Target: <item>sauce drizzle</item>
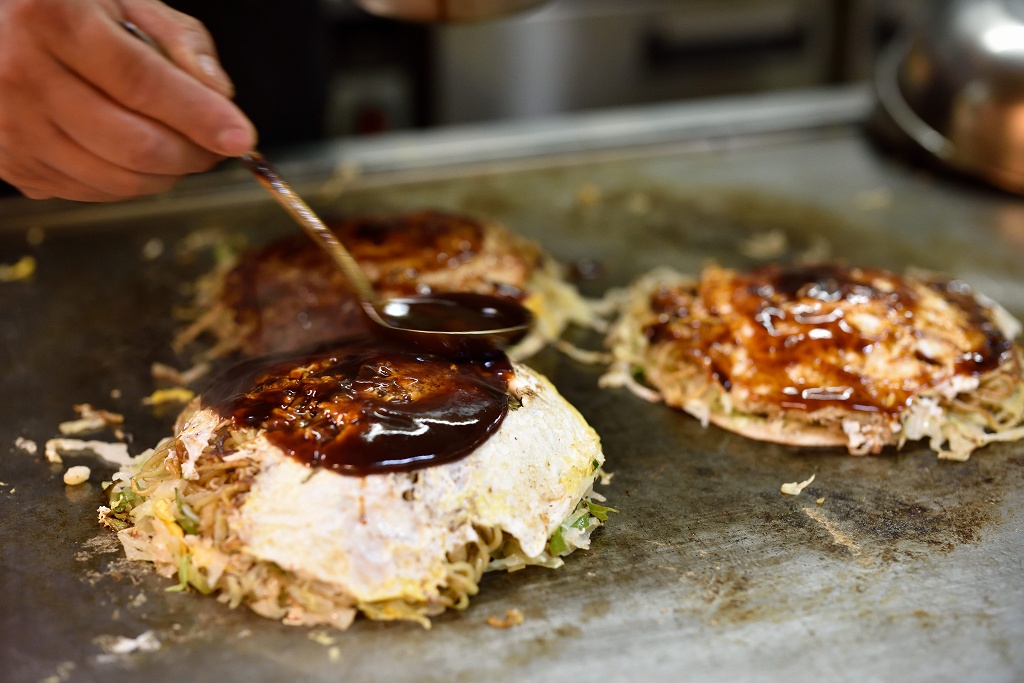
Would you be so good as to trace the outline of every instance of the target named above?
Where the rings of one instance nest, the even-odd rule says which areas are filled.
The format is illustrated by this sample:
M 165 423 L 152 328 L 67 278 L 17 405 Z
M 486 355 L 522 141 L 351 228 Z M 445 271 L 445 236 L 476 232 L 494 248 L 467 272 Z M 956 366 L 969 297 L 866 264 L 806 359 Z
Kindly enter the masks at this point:
M 670 342 L 680 347 L 683 355 L 704 368 L 707 376 L 728 391 L 740 386 L 746 402 L 773 404 L 785 409 L 812 411 L 832 407 L 896 416 L 920 390 L 959 376 L 978 376 L 999 367 L 1013 346 L 994 322 L 991 311 L 982 305 L 966 285 L 954 280 L 912 280 L 881 269 L 853 268 L 835 264 L 782 266 L 771 264 L 746 273 L 711 267 L 696 287 L 660 289 L 651 296 L 651 307 L 658 320 L 644 329 L 650 343 Z
M 411 470 L 453 462 L 469 455 L 498 429 L 508 410 L 508 382 L 514 370 L 504 354 L 456 362 L 400 346 L 360 340 L 347 346 L 284 361 L 257 369 L 251 361 L 208 393 L 217 410 L 231 419 L 235 427 L 264 429 L 267 440 L 307 466 L 326 468 L 341 474 L 357 476 Z M 228 387 L 240 385 L 241 392 Z

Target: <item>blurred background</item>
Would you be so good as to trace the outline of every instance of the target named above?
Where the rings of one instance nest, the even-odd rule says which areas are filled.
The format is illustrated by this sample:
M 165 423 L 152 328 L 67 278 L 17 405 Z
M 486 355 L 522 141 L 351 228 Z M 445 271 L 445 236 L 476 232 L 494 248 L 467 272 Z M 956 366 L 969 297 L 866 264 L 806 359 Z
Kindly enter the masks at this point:
M 330 57 L 323 133 L 328 136 L 373 134 L 384 131 L 506 119 L 521 119 L 598 108 L 836 84 L 868 80 L 876 55 L 902 22 L 912 20 L 927 4 L 921 0 L 553 0 L 537 9 L 497 20 L 468 24 L 419 24 L 376 18 L 355 7 L 350 0 L 323 0 L 327 32 L 325 38 Z
M 258 126 L 263 142 L 276 144 L 465 123 L 529 118 L 601 108 L 867 81 L 876 55 L 903 22 L 913 20 L 929 4 L 923 0 L 551 0 L 532 10 L 485 21 L 466 23 L 409 22 L 377 17 L 357 5 L 388 4 L 389 0 L 168 0 L 173 6 L 202 20 L 211 31 L 238 90 L 238 102 Z M 403 0 L 411 4 L 438 5 L 434 0 Z M 481 0 L 460 0 L 462 8 Z

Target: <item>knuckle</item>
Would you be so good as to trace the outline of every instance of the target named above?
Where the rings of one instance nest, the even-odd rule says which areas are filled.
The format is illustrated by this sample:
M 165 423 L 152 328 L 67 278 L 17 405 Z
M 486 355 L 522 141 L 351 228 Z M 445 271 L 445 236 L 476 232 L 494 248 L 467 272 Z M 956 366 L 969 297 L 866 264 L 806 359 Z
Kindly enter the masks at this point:
M 213 168 L 221 159 L 204 149 L 190 144 L 189 149 L 185 150 L 181 157 L 180 169 L 182 173 L 199 173 L 207 171 Z
M 168 21 L 166 30 L 171 42 L 184 44 L 192 48 L 212 43 L 212 38 L 203 23 L 194 17 L 185 13 L 166 7 Z
M 147 171 L 159 167 L 165 159 L 167 149 L 166 136 L 149 127 L 141 127 L 125 140 L 122 150 L 124 157 L 124 165 L 132 171 Z
M 175 134 L 149 127 L 143 127 L 125 141 L 121 148 L 120 165 L 134 172 L 154 174 L 167 174 L 176 176 L 208 170 L 219 160 L 206 150 Z
M 133 61 L 122 65 L 121 81 L 124 85 L 124 104 L 137 111 L 150 111 L 162 105 L 160 73 L 144 60 Z
M 210 153 L 219 152 L 218 137 L 221 132 L 231 127 L 238 127 L 243 126 L 246 120 L 235 115 L 229 102 L 209 101 L 203 103 L 203 107 L 197 107 L 189 127 L 188 137 L 205 149 Z
M 179 21 L 179 29 L 183 37 L 189 44 L 202 46 L 208 44 L 212 44 L 212 39 L 208 31 L 203 23 L 191 16 L 182 14 Z

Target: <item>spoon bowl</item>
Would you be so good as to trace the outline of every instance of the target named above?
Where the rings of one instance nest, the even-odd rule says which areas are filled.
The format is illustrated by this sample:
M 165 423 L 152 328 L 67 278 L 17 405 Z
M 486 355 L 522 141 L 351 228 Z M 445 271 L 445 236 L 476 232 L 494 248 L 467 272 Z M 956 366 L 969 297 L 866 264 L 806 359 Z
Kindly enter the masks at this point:
M 390 338 L 419 347 L 434 353 L 459 356 L 481 355 L 514 345 L 528 333 L 534 319 L 529 310 L 514 301 L 483 294 L 453 292 L 388 299 L 377 308 L 364 302 L 363 309 L 366 316 L 379 326 L 380 332 Z

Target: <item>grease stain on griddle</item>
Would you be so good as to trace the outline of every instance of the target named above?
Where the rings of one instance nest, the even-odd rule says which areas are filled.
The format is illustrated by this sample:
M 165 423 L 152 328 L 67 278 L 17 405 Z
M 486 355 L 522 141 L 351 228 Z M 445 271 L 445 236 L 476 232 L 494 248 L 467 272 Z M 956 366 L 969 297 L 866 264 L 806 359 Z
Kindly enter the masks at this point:
M 828 516 L 851 536 L 862 540 L 866 545 L 881 546 L 899 543 L 919 543 L 938 550 L 949 551 L 962 544 L 976 542 L 984 525 L 992 520 L 992 506 L 988 497 L 983 496 L 981 500 L 964 500 L 947 505 L 916 500 L 910 491 L 906 495 L 883 491 L 867 491 L 854 498 L 842 491 L 830 492 L 826 506 Z
M 856 556 L 861 554 L 860 546 L 845 532 L 841 529 L 833 519 L 822 510 L 810 507 L 801 508 L 808 517 L 822 525 L 827 533 L 831 536 L 834 543 L 843 547 L 852 555 Z
M 584 604 L 582 610 L 582 618 L 585 622 L 595 618 L 600 618 L 607 614 L 611 609 L 611 605 L 610 601 L 604 598 L 596 598 Z
M 525 605 L 520 608 L 527 620 L 540 620 L 546 618 L 546 612 L 543 606 L 538 604 L 532 604 L 530 605 Z
M 909 560 L 925 555 L 951 552 L 961 546 L 976 543 L 982 539 L 985 529 L 999 521 L 998 504 L 1006 488 L 1024 486 L 1024 456 L 998 451 L 1006 449 L 995 446 L 978 451 L 968 463 L 935 462 L 934 466 L 912 469 L 913 457 L 900 457 L 893 467 L 905 470 L 892 472 L 896 486 L 870 478 L 835 482 L 826 490 L 812 491 L 811 495 L 825 495 L 826 500 L 820 508 L 801 506 L 808 518 L 802 523 L 824 527 L 824 532 L 813 537 L 821 548 L 833 554 L 865 555 L 887 563 Z
M 949 553 L 982 542 L 1014 513 L 1001 502 L 1024 485 L 1024 455 L 1015 444 L 994 444 L 977 451 L 968 462 L 941 461 L 922 444 L 908 444 L 901 453 L 891 448 L 879 456 L 853 457 L 838 449 L 800 450 L 751 441 L 712 427 L 705 429 L 687 416 L 667 409 L 656 411 L 638 403 L 636 410 L 620 410 L 622 420 L 634 420 L 641 432 L 667 434 L 639 449 L 609 432 L 606 447 L 630 460 L 632 467 L 618 470 L 616 482 L 622 489 L 657 490 L 659 496 L 618 497 L 629 536 L 629 552 L 637 556 L 636 566 L 611 569 L 601 579 L 629 584 L 634 591 L 652 591 L 673 604 L 673 615 L 679 624 L 698 622 L 714 630 L 742 624 L 784 622 L 796 613 L 834 610 L 836 604 L 854 604 L 910 571 L 931 574 Z M 779 483 L 816 472 L 815 482 L 798 497 L 780 495 Z M 669 493 L 681 502 L 669 507 L 658 502 Z M 613 545 L 622 543 L 617 533 L 603 538 Z M 675 589 L 663 589 L 671 581 Z
M 771 605 L 762 603 L 755 599 L 759 590 L 743 567 L 724 564 L 716 564 L 698 567 L 685 572 L 679 581 L 694 591 L 693 595 L 701 606 L 700 613 L 712 626 L 717 626 L 724 622 L 733 623 L 740 623 L 771 618 L 775 611 Z M 674 610 L 678 613 L 693 613 L 693 608 L 678 607 Z
M 561 636 L 552 634 L 556 637 L 535 637 L 515 643 L 514 647 L 509 647 L 509 652 L 503 657 L 502 661 L 505 666 L 511 668 L 520 668 L 528 666 L 532 662 L 539 659 L 553 659 L 564 655 L 565 644 Z
M 554 632 L 557 637 L 564 638 L 574 638 L 582 636 L 583 634 L 582 630 L 577 626 L 573 624 L 565 624 L 555 628 Z
M 103 532 L 81 543 L 80 548 L 75 555 L 75 560 L 81 562 L 87 562 L 100 555 L 111 554 L 115 554 L 119 557 L 123 551 L 123 547 L 115 534 L 111 534 L 104 528 Z

